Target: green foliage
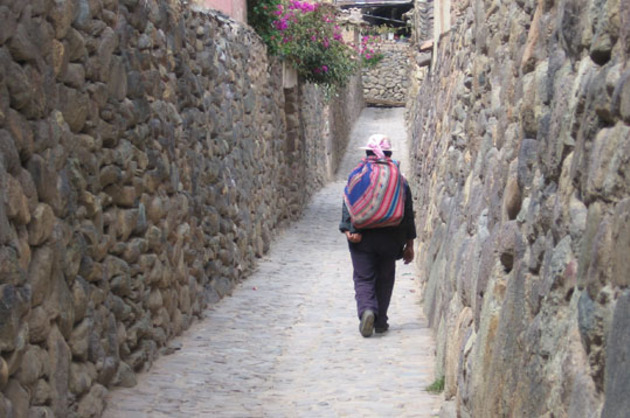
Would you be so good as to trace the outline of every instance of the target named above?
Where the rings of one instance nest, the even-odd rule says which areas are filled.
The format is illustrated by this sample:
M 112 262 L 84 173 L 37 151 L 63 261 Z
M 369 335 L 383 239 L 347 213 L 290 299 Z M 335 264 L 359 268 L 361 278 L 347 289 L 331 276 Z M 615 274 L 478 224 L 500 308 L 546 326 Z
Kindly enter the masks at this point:
M 270 53 L 281 57 L 297 70 L 299 76 L 304 80 L 325 86 L 329 96 L 336 88 L 345 86 L 348 81 L 359 69 L 360 61 L 356 50 L 344 42 L 341 29 L 336 23 L 335 16 L 337 9 L 330 3 L 311 3 L 307 1 L 292 0 L 277 5 L 273 9 L 271 4 L 265 4 L 266 8 L 257 6 L 258 13 L 267 13 L 266 17 L 257 16 L 257 21 L 262 23 L 263 30 L 256 29 L 268 46 Z M 271 28 L 266 24 L 270 21 Z
M 369 68 L 374 66 L 384 58 L 384 54 L 380 52 L 381 44 L 381 38 L 378 36 L 365 35 L 361 37 L 361 44 L 359 49 L 359 53 L 361 57 L 362 62 L 364 66 Z
M 272 38 L 276 31 L 272 23 L 276 20 L 276 16 L 274 13 L 282 2 L 282 0 L 248 0 L 248 22 L 261 37 L 267 46 L 272 49 L 274 45 L 271 38 Z
M 377 27 L 376 27 L 375 31 L 379 34 L 383 34 L 394 33 L 394 29 L 386 25 L 381 25 Z
M 364 57 L 363 56 L 362 61 L 364 66 L 369 68 L 373 67 L 377 64 L 384 59 L 384 54 L 380 53 L 377 53 L 368 58 Z
M 442 376 L 438 378 L 432 383 L 432 384 L 427 387 L 426 388 L 427 391 L 433 393 L 438 394 L 444 391 L 445 383 L 445 378 L 446 377 Z

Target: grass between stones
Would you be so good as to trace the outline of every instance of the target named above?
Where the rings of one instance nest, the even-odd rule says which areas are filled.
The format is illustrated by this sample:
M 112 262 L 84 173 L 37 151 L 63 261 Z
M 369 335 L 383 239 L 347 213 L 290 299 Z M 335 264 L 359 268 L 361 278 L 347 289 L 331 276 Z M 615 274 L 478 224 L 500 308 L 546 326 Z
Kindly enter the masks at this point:
M 443 392 L 445 384 L 445 378 L 446 377 L 442 376 L 436 379 L 432 384 L 426 387 L 426 391 L 437 394 Z

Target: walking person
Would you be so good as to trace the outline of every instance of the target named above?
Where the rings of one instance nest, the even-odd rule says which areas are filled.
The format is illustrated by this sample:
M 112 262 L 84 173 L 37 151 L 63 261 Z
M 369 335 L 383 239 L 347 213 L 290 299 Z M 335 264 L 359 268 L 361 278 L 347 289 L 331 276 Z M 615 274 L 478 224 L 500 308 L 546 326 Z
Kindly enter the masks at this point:
M 395 281 L 396 260 L 403 259 L 405 264 L 409 264 L 414 258 L 414 241 L 416 233 L 411 192 L 407 182 L 400 172 L 398 165 L 391 157 L 393 151 L 388 137 L 382 134 L 373 134 L 368 140 L 367 145 L 360 148 L 366 151 L 366 156 L 350 175 L 345 191 L 339 230 L 346 236 L 353 265 L 353 277 L 358 316 L 360 321 L 359 330 L 363 337 L 369 337 L 374 333 L 385 333 L 389 327 L 387 314 Z

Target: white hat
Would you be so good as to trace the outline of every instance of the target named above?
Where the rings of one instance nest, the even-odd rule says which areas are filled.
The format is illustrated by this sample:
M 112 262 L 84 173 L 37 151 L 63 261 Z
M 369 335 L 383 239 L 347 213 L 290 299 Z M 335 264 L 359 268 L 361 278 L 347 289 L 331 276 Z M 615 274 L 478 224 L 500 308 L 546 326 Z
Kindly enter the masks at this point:
M 386 135 L 377 133 L 370 136 L 366 145 L 358 148 L 358 149 L 373 151 L 378 154 L 377 150 L 382 152 L 389 151 L 394 151 L 394 148 L 392 148 L 389 138 Z

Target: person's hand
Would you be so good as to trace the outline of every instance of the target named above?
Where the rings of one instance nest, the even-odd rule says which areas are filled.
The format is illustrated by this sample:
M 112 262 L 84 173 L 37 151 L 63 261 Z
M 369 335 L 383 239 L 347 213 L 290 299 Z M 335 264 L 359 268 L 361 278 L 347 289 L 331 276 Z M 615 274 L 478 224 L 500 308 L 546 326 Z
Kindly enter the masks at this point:
M 359 233 L 352 233 L 349 231 L 345 231 L 345 234 L 349 242 L 353 243 L 357 243 L 361 242 L 362 238 L 362 235 Z
M 403 256 L 404 264 L 408 264 L 412 262 L 414 258 L 414 253 L 413 244 L 407 244 L 404 249 L 403 252 Z

